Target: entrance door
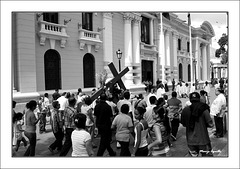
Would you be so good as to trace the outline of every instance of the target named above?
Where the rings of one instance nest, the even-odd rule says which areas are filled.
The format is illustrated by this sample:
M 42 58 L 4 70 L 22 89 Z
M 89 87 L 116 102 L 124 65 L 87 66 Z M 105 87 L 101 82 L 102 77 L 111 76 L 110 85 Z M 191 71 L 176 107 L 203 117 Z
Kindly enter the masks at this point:
M 151 81 L 153 85 L 153 61 L 142 60 L 142 81 Z
M 46 52 L 44 56 L 44 61 L 45 79 L 45 90 L 61 89 L 61 64 L 60 57 L 59 53 L 55 50 L 49 49 L 51 50 L 46 51 Z
M 89 53 L 88 53 L 84 56 L 83 61 L 83 65 L 84 81 L 84 88 L 93 87 L 95 87 L 95 61 L 93 55 Z

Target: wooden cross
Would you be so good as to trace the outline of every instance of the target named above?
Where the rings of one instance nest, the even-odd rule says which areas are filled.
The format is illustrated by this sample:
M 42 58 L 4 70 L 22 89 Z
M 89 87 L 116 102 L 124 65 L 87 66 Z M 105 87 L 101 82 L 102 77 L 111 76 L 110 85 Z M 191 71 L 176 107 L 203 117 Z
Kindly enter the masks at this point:
M 109 64 L 108 65 L 109 67 L 114 77 L 114 78 L 110 80 L 110 81 L 105 84 L 106 85 L 102 87 L 91 96 L 91 100 L 93 101 L 99 97 L 102 93 L 103 91 L 116 83 L 118 83 L 119 87 L 124 90 L 126 90 L 126 88 L 121 79 L 121 77 L 125 75 L 129 70 L 129 68 L 127 67 L 118 74 L 118 73 L 115 67 L 112 62 Z

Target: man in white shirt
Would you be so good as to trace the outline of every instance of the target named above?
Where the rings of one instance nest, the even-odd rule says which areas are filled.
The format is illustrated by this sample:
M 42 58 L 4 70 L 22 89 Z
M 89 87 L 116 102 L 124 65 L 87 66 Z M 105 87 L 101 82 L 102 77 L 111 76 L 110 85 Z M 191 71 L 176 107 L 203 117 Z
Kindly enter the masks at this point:
M 223 118 L 225 114 L 226 104 L 226 99 L 223 93 L 224 93 L 224 89 L 220 88 L 220 87 L 218 84 L 215 89 L 215 93 L 217 96 L 217 97 L 213 102 L 210 108 L 210 113 L 213 117 L 214 115 L 214 120 L 216 129 L 216 133 L 213 135 L 218 138 L 223 137 Z
M 61 114 L 60 120 L 64 119 L 63 118 L 63 114 L 64 110 L 68 105 L 68 99 L 66 97 L 66 92 L 63 92 L 61 96 L 62 97 L 60 97 L 56 100 L 59 102 L 60 106 L 59 111 L 60 113 L 58 114 Z
M 147 121 L 149 129 L 150 128 L 151 128 L 154 123 L 154 121 L 152 115 L 153 108 L 156 106 L 157 98 L 155 96 L 151 96 L 149 99 L 150 105 L 146 107 L 146 111 L 143 116 L 143 118 Z

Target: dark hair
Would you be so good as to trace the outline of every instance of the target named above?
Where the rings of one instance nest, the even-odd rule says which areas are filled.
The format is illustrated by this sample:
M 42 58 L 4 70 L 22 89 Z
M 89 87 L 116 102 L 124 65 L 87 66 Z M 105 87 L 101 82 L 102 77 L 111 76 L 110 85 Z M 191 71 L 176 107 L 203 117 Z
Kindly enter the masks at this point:
M 44 97 L 48 97 L 48 93 L 46 93 L 45 92 Z
M 107 95 L 104 93 L 103 92 L 100 96 L 100 100 L 106 101 L 107 99 Z
M 66 94 L 66 92 L 64 92 L 63 91 L 62 96 L 65 96 Z
M 77 95 L 83 91 L 81 90 L 83 89 L 79 88 L 78 89 Z
M 52 106 L 55 108 L 57 108 L 57 106 L 59 103 L 59 102 L 55 100 L 55 101 L 52 102 Z
M 74 97 L 70 97 L 69 99 L 68 97 L 68 102 L 70 106 L 74 106 L 76 102 L 76 99 Z
M 205 81 L 205 84 L 208 85 L 208 83 L 209 82 Z
M 137 99 L 143 99 L 143 96 L 141 92 L 137 97 Z
M 90 105 L 91 105 L 92 101 L 90 97 L 88 95 L 84 100 L 85 104 Z
M 55 89 L 56 92 L 60 90 L 59 89 Z
M 14 122 L 18 120 L 21 120 L 23 116 L 24 115 L 20 112 L 19 112 L 15 114 L 14 118 Z
M 164 105 L 165 103 L 165 102 L 164 98 L 159 98 L 157 101 L 157 106 L 159 107 L 160 105 L 160 107 Z
M 168 100 L 168 95 L 165 95 L 163 96 L 165 100 Z
M 121 112 L 125 114 L 127 114 L 129 111 L 129 106 L 127 104 L 123 104 L 121 107 Z
M 15 108 L 16 104 L 16 101 L 12 101 L 12 108 Z
M 203 90 L 201 90 L 200 93 L 200 95 L 204 95 L 206 92 Z
M 130 97 L 130 92 L 129 91 L 125 91 L 123 97 L 124 95 L 124 98 L 128 100 Z
M 149 99 L 150 104 L 155 104 L 157 99 L 155 96 L 151 96 Z
M 26 109 L 27 108 L 33 111 L 36 107 L 37 106 L 37 102 L 34 100 L 29 101 L 26 105 Z
M 174 90 L 172 93 L 172 97 L 177 97 L 177 94 Z
M 169 122 L 169 118 L 166 111 L 168 111 L 162 107 L 154 107 L 153 110 L 155 113 L 156 114 L 158 114 L 160 119 L 159 122 L 163 122 L 163 124 L 166 128 L 167 132 L 170 133 L 171 128 Z
M 138 111 L 141 116 L 143 116 L 146 111 L 146 109 L 142 107 L 136 107 L 135 109 Z
M 69 99 L 71 95 L 70 92 L 67 92 L 66 94 L 66 98 Z
M 200 102 L 200 96 L 198 92 L 194 92 L 190 94 L 189 98 L 191 103 L 198 102 Z
M 82 113 L 77 113 L 79 114 L 76 114 L 74 118 L 74 122 L 77 128 L 80 128 L 85 129 L 86 125 L 86 119 L 87 119 L 86 115 Z

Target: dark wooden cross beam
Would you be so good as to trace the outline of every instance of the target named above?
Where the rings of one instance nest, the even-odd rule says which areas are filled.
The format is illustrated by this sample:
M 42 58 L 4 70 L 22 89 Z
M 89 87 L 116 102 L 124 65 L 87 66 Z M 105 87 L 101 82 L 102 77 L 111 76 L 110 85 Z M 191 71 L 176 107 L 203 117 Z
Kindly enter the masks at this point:
M 103 91 L 116 83 L 118 83 L 120 88 L 127 90 L 126 89 L 126 88 L 123 83 L 121 79 L 121 77 L 125 75 L 129 70 L 129 68 L 127 67 L 118 74 L 117 71 L 112 62 L 108 65 L 110 69 L 114 76 L 114 78 L 110 80 L 110 81 L 105 84 L 106 85 L 102 87 L 91 96 L 91 100 L 93 101 L 99 97 L 102 93 Z

